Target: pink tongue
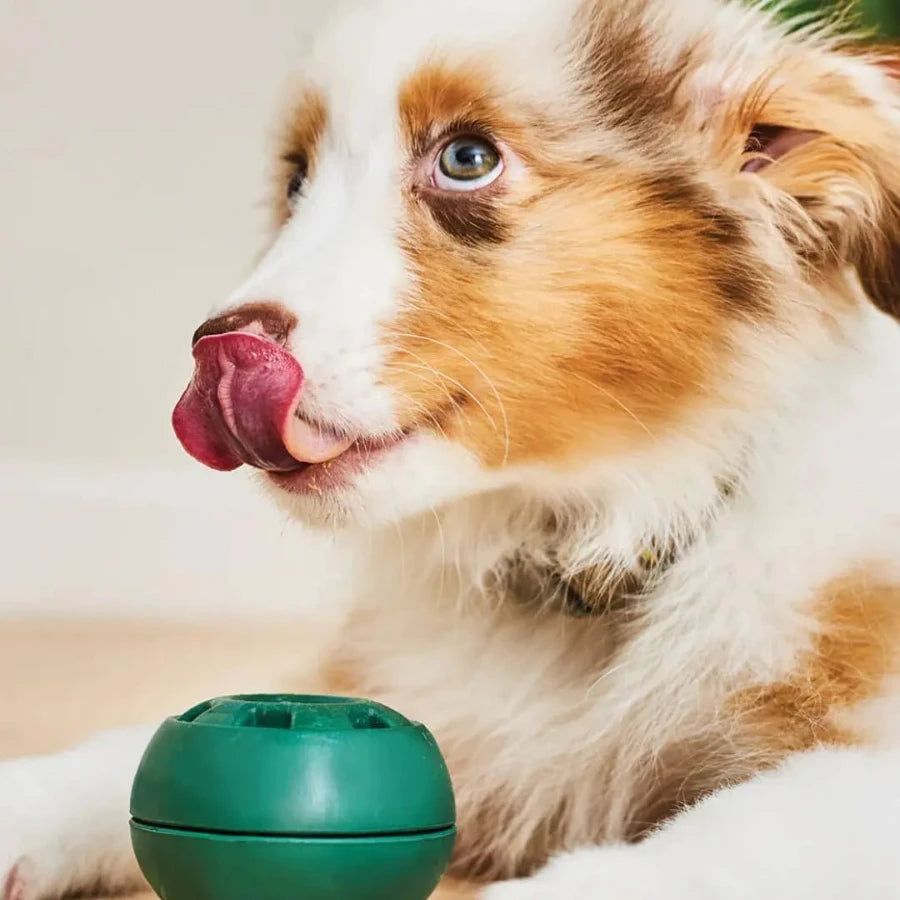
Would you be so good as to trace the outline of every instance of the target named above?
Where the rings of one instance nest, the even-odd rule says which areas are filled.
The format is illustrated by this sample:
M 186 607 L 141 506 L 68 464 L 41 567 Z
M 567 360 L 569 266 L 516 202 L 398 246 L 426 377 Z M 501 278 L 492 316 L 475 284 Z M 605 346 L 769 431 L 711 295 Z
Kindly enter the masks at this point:
M 189 454 L 210 468 L 229 471 L 245 463 L 271 471 L 295 471 L 305 466 L 286 450 L 285 437 L 292 434 L 294 415 L 304 377 L 301 366 L 289 353 L 273 342 L 247 333 L 227 333 L 203 338 L 194 346 L 195 372 L 190 384 L 174 410 L 172 422 L 177 436 Z

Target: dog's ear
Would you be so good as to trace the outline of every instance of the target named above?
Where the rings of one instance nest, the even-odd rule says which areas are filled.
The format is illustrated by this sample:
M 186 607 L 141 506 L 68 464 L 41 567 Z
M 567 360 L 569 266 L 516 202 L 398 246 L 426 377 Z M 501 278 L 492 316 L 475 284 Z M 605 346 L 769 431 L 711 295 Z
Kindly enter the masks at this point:
M 814 275 L 823 275 L 848 265 L 856 268 L 867 295 L 883 310 L 900 318 L 900 55 L 860 56 L 831 51 L 787 58 L 742 107 L 742 127 L 748 135 L 740 165 L 742 172 L 767 181 L 769 201 L 775 204 L 778 224 Z

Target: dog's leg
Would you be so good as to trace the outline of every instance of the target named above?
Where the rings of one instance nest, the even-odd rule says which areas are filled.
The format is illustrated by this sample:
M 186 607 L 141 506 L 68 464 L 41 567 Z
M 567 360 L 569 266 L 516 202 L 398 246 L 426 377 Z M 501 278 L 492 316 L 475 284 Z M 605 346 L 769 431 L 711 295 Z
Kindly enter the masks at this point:
M 849 750 L 822 750 L 792 759 L 780 769 L 708 798 L 638 845 L 583 849 L 558 857 L 534 877 L 495 885 L 481 893 L 482 900 L 845 900 L 849 898 L 900 899 L 900 752 Z
M 73 750 L 54 755 L 0 761 L 0 900 L 41 900 L 88 889 L 117 890 L 140 885 L 142 880 L 131 850 L 128 827 L 130 788 L 137 765 L 154 729 L 148 726 L 105 733 Z

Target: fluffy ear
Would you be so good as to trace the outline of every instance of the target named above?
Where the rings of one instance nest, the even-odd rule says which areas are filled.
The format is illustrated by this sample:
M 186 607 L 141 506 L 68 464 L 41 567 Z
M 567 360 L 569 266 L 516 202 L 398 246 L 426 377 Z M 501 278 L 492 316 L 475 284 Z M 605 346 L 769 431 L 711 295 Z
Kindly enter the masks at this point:
M 810 267 L 822 275 L 848 264 L 856 268 L 866 292 L 880 308 L 900 318 L 900 56 L 856 56 L 830 51 L 790 57 L 744 107 L 744 127 L 749 134 L 741 171 L 764 180 L 773 188 L 779 225 Z

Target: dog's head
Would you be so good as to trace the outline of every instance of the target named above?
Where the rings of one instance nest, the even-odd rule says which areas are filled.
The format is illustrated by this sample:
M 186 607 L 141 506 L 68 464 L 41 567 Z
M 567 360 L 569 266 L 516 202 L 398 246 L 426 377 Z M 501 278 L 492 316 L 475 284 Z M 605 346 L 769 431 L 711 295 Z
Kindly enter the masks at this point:
M 708 408 L 745 404 L 753 390 L 753 357 L 768 340 L 858 313 L 869 300 L 895 312 L 900 298 L 900 102 L 887 65 L 814 34 L 791 35 L 759 12 L 708 0 L 499 0 L 494 3 L 363 0 L 340 4 L 309 50 L 300 98 L 288 116 L 278 164 L 277 235 L 257 270 L 195 337 L 197 374 L 175 415 L 176 427 L 189 452 L 216 468 L 255 464 L 302 515 L 318 520 L 363 513 L 373 521 L 397 520 L 460 497 L 512 485 L 582 484 L 598 461 L 634 452 L 660 436 L 693 426 Z

